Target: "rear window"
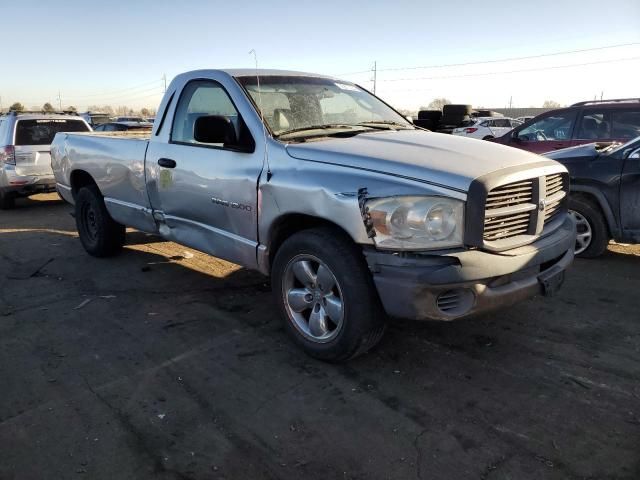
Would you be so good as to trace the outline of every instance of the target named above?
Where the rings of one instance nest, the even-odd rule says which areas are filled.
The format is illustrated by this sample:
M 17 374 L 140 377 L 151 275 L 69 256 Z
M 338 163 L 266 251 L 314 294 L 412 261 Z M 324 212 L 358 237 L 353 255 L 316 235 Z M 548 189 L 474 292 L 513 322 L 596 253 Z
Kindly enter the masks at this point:
M 16 136 L 15 145 L 46 145 L 51 144 L 56 133 L 61 132 L 85 132 L 89 130 L 86 124 L 81 120 L 63 119 L 35 119 L 31 120 L 18 120 L 16 127 Z

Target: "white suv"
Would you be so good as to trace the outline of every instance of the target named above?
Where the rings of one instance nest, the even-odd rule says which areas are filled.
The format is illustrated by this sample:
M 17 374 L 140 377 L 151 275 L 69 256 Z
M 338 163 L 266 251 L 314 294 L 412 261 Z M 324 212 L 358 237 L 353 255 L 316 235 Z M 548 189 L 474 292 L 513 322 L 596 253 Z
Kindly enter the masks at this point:
M 50 145 L 57 132 L 86 132 L 92 130 L 82 117 L 62 114 L 24 113 L 18 113 L 13 111 L 0 117 L 0 209 L 13 208 L 16 197 L 27 196 L 38 193 L 55 191 L 55 180 L 51 166 Z
M 453 130 L 451 134 L 486 140 L 502 136 L 515 127 L 521 125 L 520 121 L 507 117 L 476 117 L 463 126 Z

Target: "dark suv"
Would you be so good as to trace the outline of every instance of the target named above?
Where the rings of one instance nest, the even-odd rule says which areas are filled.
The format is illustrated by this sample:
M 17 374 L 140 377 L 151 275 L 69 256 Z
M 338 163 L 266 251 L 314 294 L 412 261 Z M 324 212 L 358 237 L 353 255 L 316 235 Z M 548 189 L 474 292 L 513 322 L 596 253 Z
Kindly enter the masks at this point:
M 575 254 L 584 257 L 596 257 L 604 252 L 610 239 L 626 243 L 640 243 L 640 136 L 624 144 L 607 144 L 592 143 L 547 153 L 546 157 L 551 158 L 565 165 L 570 173 L 571 190 L 568 207 L 576 221 L 577 231 Z
M 502 136 L 491 141 L 530 151 L 536 153 L 542 153 L 595 141 L 602 142 L 626 142 L 640 135 L 640 99 L 619 99 L 613 100 L 583 102 L 577 103 L 569 107 L 554 110 L 541 114 Z

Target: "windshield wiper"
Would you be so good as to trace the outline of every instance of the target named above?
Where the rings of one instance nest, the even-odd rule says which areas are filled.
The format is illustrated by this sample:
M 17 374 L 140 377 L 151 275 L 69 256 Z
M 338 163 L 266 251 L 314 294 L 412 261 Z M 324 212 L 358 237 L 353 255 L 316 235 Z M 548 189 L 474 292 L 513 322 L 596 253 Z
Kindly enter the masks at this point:
M 358 125 L 344 124 L 322 124 L 320 125 L 314 125 L 302 127 L 297 128 L 285 131 L 277 134 L 276 137 L 280 137 L 282 136 L 305 131 L 314 130 L 324 130 L 331 129 L 346 128 L 353 129 L 354 127 L 358 127 Z
M 402 127 L 402 129 L 413 129 L 406 124 L 403 124 L 398 122 L 386 120 L 379 120 L 377 121 L 370 121 L 360 122 L 355 125 L 361 126 L 365 126 L 373 128 L 382 129 L 391 129 L 394 127 Z

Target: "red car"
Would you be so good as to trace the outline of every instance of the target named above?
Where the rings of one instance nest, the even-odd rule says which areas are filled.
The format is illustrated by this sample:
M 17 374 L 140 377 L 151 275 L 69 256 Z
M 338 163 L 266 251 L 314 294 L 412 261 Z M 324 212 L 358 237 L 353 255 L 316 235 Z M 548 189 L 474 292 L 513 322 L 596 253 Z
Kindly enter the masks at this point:
M 586 143 L 599 142 L 625 142 L 640 135 L 640 98 L 597 101 L 580 102 L 568 107 L 554 110 L 539 115 L 500 137 L 490 140 L 499 143 L 541 154 L 550 151 Z

